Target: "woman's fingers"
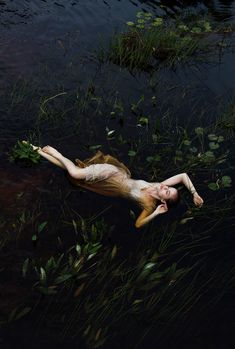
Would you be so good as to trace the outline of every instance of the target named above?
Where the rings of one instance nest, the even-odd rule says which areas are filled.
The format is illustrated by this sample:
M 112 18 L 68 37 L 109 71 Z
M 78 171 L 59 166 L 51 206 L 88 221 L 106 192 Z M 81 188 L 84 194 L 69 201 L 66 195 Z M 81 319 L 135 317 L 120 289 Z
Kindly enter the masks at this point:
M 164 213 L 168 211 L 168 206 L 167 208 L 166 204 L 160 204 L 159 206 L 158 204 L 156 211 L 157 209 L 158 214 Z
M 204 202 L 202 198 L 197 194 L 194 198 L 194 202 L 196 206 L 202 206 Z

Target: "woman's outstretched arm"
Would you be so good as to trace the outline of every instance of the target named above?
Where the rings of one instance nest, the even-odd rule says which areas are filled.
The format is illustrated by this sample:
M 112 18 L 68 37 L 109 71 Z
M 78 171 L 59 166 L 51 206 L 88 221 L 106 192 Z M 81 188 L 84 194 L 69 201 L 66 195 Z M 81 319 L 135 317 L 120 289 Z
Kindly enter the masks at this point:
M 141 213 L 139 217 L 137 219 L 135 223 L 136 228 L 139 228 L 148 223 L 158 215 L 162 214 L 168 211 L 167 205 L 165 204 L 160 204 L 162 205 L 158 205 L 156 209 L 150 208 L 152 209 L 144 209 Z
M 182 173 L 177 175 L 176 175 L 165 180 L 161 183 L 169 186 L 173 186 L 179 184 L 184 184 L 185 186 L 190 192 L 193 196 L 193 200 L 195 204 L 195 205 L 200 206 L 203 204 L 203 200 L 199 195 L 192 182 L 187 174 L 188 173 Z

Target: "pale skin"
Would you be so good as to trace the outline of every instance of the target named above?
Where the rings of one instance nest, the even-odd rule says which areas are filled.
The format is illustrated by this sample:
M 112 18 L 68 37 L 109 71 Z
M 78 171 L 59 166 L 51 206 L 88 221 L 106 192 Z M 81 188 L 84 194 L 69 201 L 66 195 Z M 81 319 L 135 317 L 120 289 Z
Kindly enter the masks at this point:
M 201 207 L 203 203 L 203 200 L 197 192 L 194 186 L 187 173 L 181 173 L 167 179 L 160 183 L 149 183 L 149 188 L 143 191 L 143 200 L 148 208 L 143 209 L 143 210 L 135 222 L 135 226 L 139 228 L 148 223 L 157 216 L 164 213 L 168 212 L 167 201 L 172 200 L 177 196 L 177 190 L 173 186 L 177 185 L 182 184 L 188 189 L 193 196 L 193 201 L 196 206 Z M 42 148 L 32 145 L 33 149 L 37 151 L 40 155 L 52 163 L 61 168 L 68 171 L 69 175 L 74 178 L 80 180 L 85 179 L 85 169 L 80 168 L 77 166 L 70 160 L 65 157 L 58 151 L 55 148 L 48 146 Z M 160 202 L 162 203 L 155 208 L 156 201 Z M 24 140 L 23 143 L 27 143 Z
M 149 209 L 144 209 L 139 216 L 136 221 L 135 226 L 138 228 L 148 223 L 157 216 L 164 213 L 168 211 L 167 203 L 167 199 L 170 195 L 169 191 L 171 186 L 182 184 L 190 191 L 193 196 L 193 200 L 195 205 L 199 207 L 203 206 L 203 200 L 197 192 L 194 186 L 187 173 L 181 173 L 162 181 L 159 185 L 161 189 L 161 197 L 154 196 L 163 203 L 154 208 L 150 207 Z

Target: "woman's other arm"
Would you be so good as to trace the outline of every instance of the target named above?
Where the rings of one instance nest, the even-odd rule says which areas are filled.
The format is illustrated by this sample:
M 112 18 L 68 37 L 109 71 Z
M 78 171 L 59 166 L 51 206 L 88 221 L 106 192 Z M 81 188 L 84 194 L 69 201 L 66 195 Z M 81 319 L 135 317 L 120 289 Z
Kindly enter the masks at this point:
M 152 209 L 144 209 L 141 213 L 137 219 L 135 223 L 136 228 L 139 228 L 148 223 L 157 216 L 157 215 L 162 214 L 168 211 L 167 205 L 165 204 L 160 204 L 162 205 L 158 205 L 156 209 L 150 208 Z
M 200 206 L 203 204 L 203 200 L 199 195 L 187 173 L 183 173 L 176 175 L 165 180 L 161 183 L 169 186 L 173 186 L 179 184 L 184 184 L 185 186 L 190 192 L 193 196 L 193 200 L 195 204 L 195 205 Z

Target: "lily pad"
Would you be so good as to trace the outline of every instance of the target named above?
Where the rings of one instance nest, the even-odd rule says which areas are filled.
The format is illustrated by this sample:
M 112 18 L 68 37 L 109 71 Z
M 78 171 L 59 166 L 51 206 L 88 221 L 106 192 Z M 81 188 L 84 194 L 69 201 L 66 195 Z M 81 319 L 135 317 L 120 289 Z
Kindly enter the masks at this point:
M 216 183 L 213 182 L 208 184 L 209 189 L 213 190 L 211 191 L 216 191 L 220 188 L 219 187 Z
M 128 156 L 133 157 L 137 154 L 136 153 L 134 150 L 129 150 L 128 155 Z
M 218 136 L 217 142 L 220 143 L 224 141 L 224 137 L 222 136 Z
M 186 146 L 190 146 L 191 145 L 191 141 L 187 140 L 184 140 L 183 144 Z
M 232 180 L 230 176 L 224 176 L 221 178 L 222 186 L 225 187 L 231 187 Z
M 211 141 L 217 141 L 218 140 L 218 136 L 217 136 L 214 134 L 208 134 L 208 139 Z
M 199 127 L 195 128 L 195 133 L 199 136 L 203 135 L 204 133 L 204 129 L 202 127 Z
M 210 142 L 209 145 L 210 149 L 214 150 L 219 148 L 219 144 L 214 142 Z
M 125 23 L 129 26 L 134 26 L 136 24 L 134 22 L 130 21 L 129 21 Z

